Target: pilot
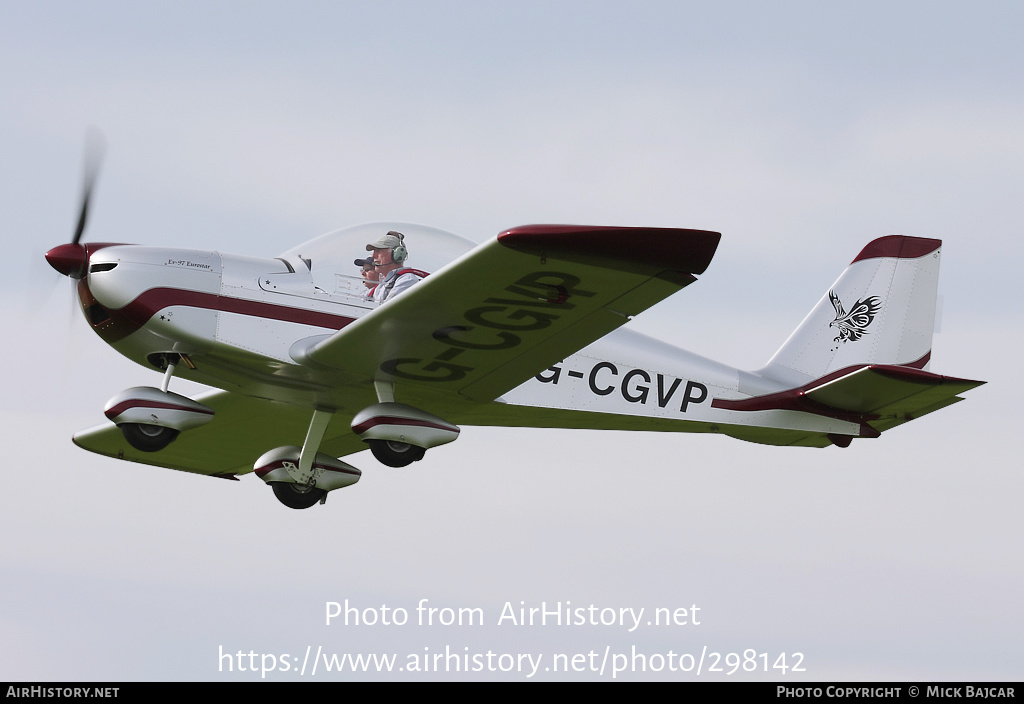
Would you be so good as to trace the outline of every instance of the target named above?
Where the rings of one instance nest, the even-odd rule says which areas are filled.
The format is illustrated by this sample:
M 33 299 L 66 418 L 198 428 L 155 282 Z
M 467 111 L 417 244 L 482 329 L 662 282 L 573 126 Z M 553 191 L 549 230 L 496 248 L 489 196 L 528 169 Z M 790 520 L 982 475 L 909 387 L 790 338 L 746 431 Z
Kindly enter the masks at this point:
M 390 231 L 375 242 L 366 245 L 366 250 L 371 253 L 378 277 L 378 283 L 372 292 L 372 300 L 378 303 L 390 300 L 419 282 L 427 274 L 419 270 L 401 267 L 408 257 L 408 251 L 404 244 L 404 235 L 396 231 Z
M 367 257 L 364 259 L 358 259 L 354 260 L 354 264 L 361 268 L 361 273 L 364 285 L 367 290 L 365 296 L 367 300 L 372 300 L 372 295 L 373 289 L 377 286 L 379 276 L 376 270 L 372 257 Z

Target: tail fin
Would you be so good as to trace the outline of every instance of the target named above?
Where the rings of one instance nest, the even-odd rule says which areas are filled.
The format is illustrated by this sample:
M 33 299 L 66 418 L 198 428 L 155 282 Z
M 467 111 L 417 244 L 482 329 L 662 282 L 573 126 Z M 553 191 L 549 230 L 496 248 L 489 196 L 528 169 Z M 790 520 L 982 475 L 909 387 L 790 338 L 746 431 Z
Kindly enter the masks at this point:
M 833 372 L 856 365 L 881 364 L 926 369 L 930 358 L 934 323 L 941 244 L 940 240 L 900 236 L 890 236 L 874 240 L 865 247 L 760 372 L 763 376 L 791 383 L 821 378 Z

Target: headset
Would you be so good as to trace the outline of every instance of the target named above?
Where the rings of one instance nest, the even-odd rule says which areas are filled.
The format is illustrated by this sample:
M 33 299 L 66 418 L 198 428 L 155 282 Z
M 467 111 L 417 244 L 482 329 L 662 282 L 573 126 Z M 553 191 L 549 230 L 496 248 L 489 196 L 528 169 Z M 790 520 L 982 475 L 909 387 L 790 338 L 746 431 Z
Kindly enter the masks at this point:
M 392 261 L 398 264 L 402 264 L 408 257 L 408 251 L 404 244 L 404 236 L 402 233 L 395 231 L 390 231 L 386 234 L 399 238 L 400 244 L 390 249 Z

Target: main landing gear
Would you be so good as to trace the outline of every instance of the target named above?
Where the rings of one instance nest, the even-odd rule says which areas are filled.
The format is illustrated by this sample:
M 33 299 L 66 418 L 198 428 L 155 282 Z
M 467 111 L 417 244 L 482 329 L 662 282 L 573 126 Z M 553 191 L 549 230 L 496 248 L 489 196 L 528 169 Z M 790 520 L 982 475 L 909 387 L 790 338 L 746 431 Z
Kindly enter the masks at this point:
M 293 509 L 304 509 L 309 508 L 319 502 L 325 502 L 328 492 L 307 484 L 302 485 L 294 483 L 277 481 L 278 482 L 269 482 L 277 499 L 286 506 Z
M 423 458 L 425 454 L 425 448 L 415 446 L 408 443 L 386 440 L 367 440 L 370 449 L 376 459 L 387 466 L 396 468 L 406 466 Z
M 254 466 L 255 473 L 271 487 L 276 498 L 287 507 L 294 509 L 307 509 L 318 503 L 325 503 L 328 492 L 354 484 L 361 478 L 361 471 L 337 458 L 317 451 L 323 439 L 332 416 L 332 412 L 315 409 L 303 447 L 285 446 L 276 448 L 266 453 L 257 460 Z
M 375 386 L 379 402 L 360 411 L 351 422 L 352 430 L 367 444 L 378 461 L 390 467 L 403 467 L 422 459 L 427 449 L 454 441 L 459 436 L 460 428 L 439 417 L 416 408 L 394 401 L 394 382 L 376 381 Z

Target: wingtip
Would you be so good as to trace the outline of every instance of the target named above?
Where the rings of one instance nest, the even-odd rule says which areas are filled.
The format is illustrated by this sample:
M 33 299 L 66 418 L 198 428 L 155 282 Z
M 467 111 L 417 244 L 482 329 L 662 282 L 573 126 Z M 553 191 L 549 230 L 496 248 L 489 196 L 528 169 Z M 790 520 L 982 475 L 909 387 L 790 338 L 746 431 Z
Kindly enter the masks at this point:
M 693 274 L 702 274 L 708 268 L 722 236 L 717 232 L 690 229 L 560 225 L 527 225 L 509 229 L 498 235 L 498 241 L 505 246 L 521 251 L 540 254 L 551 258 L 581 261 L 588 260 L 613 268 L 671 270 Z

